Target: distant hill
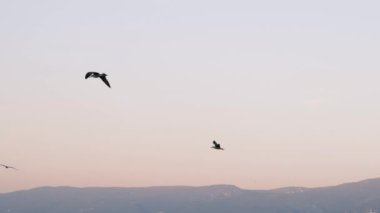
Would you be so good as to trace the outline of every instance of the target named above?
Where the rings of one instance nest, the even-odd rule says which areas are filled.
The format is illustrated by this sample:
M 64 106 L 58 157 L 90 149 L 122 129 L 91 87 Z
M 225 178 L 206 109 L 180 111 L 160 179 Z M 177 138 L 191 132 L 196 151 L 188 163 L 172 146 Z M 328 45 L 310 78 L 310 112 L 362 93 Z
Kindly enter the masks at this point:
M 380 212 L 380 178 L 351 183 L 331 187 L 313 188 L 290 187 L 272 190 L 244 190 L 232 185 L 218 185 L 199 187 L 176 186 L 170 187 L 124 188 L 99 188 L 45 187 L 22 191 L 0 194 L 0 213 L 87 213 L 208 213 L 319 213 L 323 212 L 330 213 L 349 213 Z

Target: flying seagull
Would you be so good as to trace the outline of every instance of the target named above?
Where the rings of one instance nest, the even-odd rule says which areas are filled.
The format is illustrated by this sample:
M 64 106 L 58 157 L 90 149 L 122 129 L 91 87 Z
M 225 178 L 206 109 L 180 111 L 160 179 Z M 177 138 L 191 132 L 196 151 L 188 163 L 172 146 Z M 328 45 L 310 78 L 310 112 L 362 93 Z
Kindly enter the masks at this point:
M 2 166 L 6 169 L 11 169 L 18 170 L 14 167 L 2 164 L 0 164 L 0 166 Z
M 213 142 L 214 146 L 210 148 L 213 148 L 217 150 L 223 150 L 225 149 L 221 148 L 220 144 L 219 144 L 214 140 Z
M 86 79 L 90 77 L 95 78 L 101 78 L 102 81 L 110 88 L 111 88 L 110 84 L 107 79 L 106 76 L 108 75 L 104 73 L 102 74 L 95 72 L 87 72 L 85 76 L 85 80 Z

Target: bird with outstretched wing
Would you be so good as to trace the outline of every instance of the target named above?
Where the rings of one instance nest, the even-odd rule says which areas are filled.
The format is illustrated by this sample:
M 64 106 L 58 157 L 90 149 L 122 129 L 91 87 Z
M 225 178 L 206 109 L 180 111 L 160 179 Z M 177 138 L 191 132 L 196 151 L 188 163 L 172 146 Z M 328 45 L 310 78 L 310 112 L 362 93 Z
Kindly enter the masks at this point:
M 97 72 L 89 71 L 91 72 L 87 72 L 85 76 L 85 79 L 87 79 L 91 77 L 92 78 L 99 78 L 110 88 L 111 88 L 110 84 L 106 77 L 108 75 L 104 73 L 102 74 L 101 74 Z
M 221 148 L 221 145 L 214 140 L 213 142 L 214 146 L 210 148 L 212 148 L 218 150 L 223 150 L 225 149 Z

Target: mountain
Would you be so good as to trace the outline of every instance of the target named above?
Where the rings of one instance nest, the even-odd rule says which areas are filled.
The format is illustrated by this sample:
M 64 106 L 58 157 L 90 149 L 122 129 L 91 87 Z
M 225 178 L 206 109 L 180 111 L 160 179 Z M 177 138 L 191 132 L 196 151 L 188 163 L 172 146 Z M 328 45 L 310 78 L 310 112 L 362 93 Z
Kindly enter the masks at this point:
M 323 212 L 336 213 L 380 212 L 380 178 L 353 183 L 349 183 L 331 187 L 313 188 L 291 187 L 269 190 L 244 190 L 232 185 L 218 185 L 199 187 L 176 186 L 168 187 L 122 188 L 101 188 L 96 187 L 84 188 L 62 187 L 45 187 L 22 191 L 0 194 L 0 213 L 97 213 L 256 213 L 319 213 Z

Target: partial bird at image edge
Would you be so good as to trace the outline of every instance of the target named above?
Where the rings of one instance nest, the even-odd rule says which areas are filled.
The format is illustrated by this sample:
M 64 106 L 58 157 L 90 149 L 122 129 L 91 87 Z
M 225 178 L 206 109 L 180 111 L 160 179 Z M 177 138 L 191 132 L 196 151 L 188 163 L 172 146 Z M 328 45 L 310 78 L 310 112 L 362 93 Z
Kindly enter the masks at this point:
M 7 165 L 1 164 L 0 165 L 0 166 L 4 167 L 6 169 L 10 169 L 19 170 L 15 168 L 15 167 Z

